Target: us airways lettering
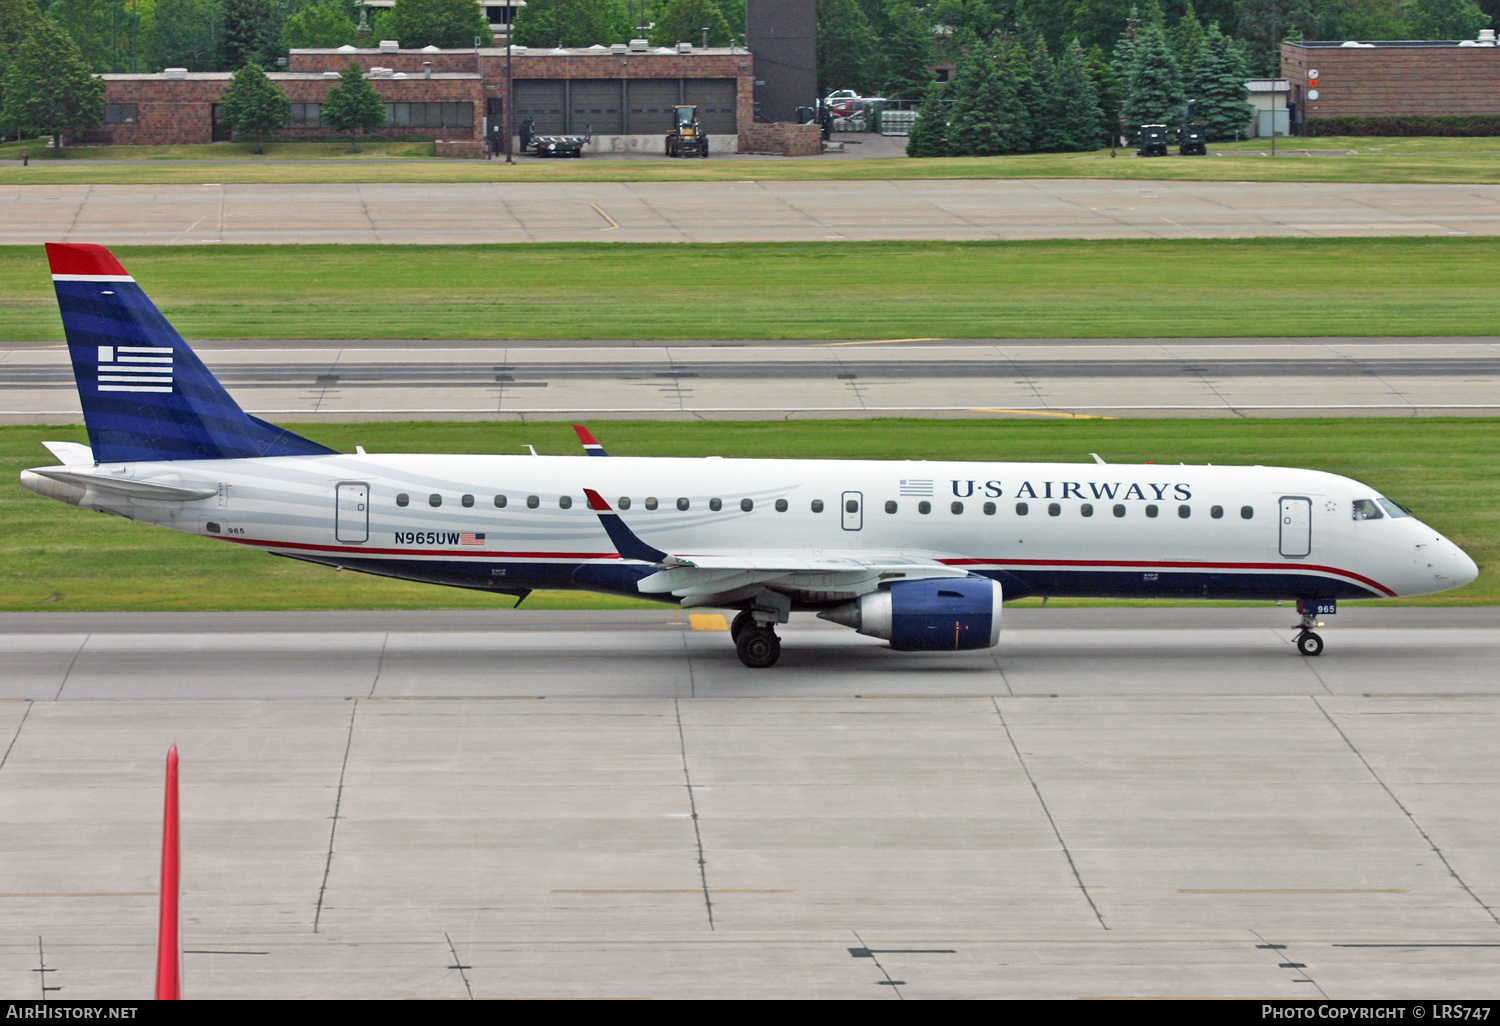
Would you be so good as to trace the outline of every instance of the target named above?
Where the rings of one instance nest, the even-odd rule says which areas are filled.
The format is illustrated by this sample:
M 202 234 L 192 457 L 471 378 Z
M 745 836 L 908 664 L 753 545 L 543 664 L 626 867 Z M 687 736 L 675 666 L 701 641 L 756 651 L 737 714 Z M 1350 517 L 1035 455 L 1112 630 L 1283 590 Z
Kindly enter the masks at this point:
M 394 532 L 396 544 L 421 545 L 460 545 L 461 535 L 456 532 Z
M 1014 493 L 1014 498 L 1110 499 L 1114 498 L 1165 501 L 1169 490 L 1176 501 L 1188 501 L 1192 498 L 1189 484 L 1183 483 L 1142 483 L 1049 481 L 1036 482 L 1023 481 Z M 984 496 L 995 498 L 1005 495 L 1001 481 L 951 480 L 953 495 L 958 498 L 974 497 L 977 488 Z

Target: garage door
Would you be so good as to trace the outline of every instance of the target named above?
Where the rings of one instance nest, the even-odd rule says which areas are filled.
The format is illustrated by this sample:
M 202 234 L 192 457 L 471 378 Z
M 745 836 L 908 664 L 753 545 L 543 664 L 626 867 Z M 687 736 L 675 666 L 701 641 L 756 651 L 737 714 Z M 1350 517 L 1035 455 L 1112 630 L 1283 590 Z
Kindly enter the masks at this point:
M 629 132 L 633 134 L 665 134 L 673 127 L 673 106 L 679 102 L 680 81 L 676 79 L 641 79 L 628 82 Z
M 518 80 L 514 82 L 516 129 L 528 119 L 534 119 L 536 134 L 561 134 L 567 131 L 567 125 L 564 80 Z
M 586 126 L 591 126 L 594 135 L 613 135 L 623 133 L 624 127 L 621 80 L 574 80 L 570 82 L 569 97 L 569 131 L 582 134 Z
M 736 134 L 738 130 L 736 114 L 736 81 L 732 79 L 686 79 L 684 83 L 684 103 L 697 104 L 699 120 L 708 134 Z

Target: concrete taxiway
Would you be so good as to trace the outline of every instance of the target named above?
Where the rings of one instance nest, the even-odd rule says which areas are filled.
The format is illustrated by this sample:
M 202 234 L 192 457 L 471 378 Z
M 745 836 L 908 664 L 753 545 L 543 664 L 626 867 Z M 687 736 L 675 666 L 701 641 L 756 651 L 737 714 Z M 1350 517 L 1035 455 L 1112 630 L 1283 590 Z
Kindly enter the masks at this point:
M 653 182 L 584 183 L 71 185 L 0 186 L 0 245 L 74 241 L 111 245 L 234 243 L 455 243 L 579 241 L 659 242 L 800 241 L 895 239 L 906 240 L 1429 236 L 1500 234 L 1500 185 L 1450 185 L 1132 181 L 1028 179 L 1004 180 Z
M 671 611 L 561 613 L 9 614 L 0 619 L 0 815 L 9 828 L 0 874 L 0 989 L 8 998 L 146 997 L 152 975 L 162 756 L 173 741 L 183 756 L 185 993 L 197 997 L 1079 997 L 1152 996 L 1494 998 L 1500 989 L 1499 803 L 1500 615 L 1491 610 L 1345 608 L 1326 631 L 1328 653 L 1311 661 L 1292 652 L 1287 608 L 1013 610 L 996 652 L 903 655 L 816 620 L 793 619 L 778 668 L 746 671 L 713 620 L 678 624 Z
M 1039 340 L 897 343 L 586 344 L 214 343 L 202 346 L 205 362 L 250 413 L 273 419 L 344 421 L 387 419 L 534 420 L 591 416 L 659 419 L 912 416 L 985 417 L 1158 416 L 1201 417 L 1494 415 L 1500 408 L 1500 339 L 1486 338 Z M 65 348 L 40 344 L 0 349 L 0 423 L 76 422 L 82 417 Z

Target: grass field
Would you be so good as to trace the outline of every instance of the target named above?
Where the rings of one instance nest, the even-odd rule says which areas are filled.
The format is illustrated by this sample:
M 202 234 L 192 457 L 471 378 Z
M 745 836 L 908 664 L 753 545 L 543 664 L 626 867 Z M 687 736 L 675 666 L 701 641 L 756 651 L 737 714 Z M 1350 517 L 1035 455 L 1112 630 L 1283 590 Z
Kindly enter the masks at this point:
M 1462 590 L 1405 602 L 1426 606 L 1500 603 L 1500 485 L 1496 484 L 1494 443 L 1500 423 L 1493 419 L 1188 421 L 1154 420 L 1036 422 L 920 420 L 708 423 L 689 426 L 657 422 L 594 422 L 590 426 L 616 455 L 1051 460 L 1086 463 L 1093 451 L 1114 462 L 1253 464 L 1306 466 L 1353 476 L 1405 505 L 1467 550 L 1481 566 L 1480 579 Z M 156 610 L 497 608 L 512 600 L 454 589 L 408 584 L 323 569 L 70 507 L 25 492 L 16 481 L 20 469 L 54 462 L 39 444 L 44 439 L 87 441 L 81 427 L 0 427 L 0 610 Z M 567 424 L 374 423 L 288 426 L 345 452 L 360 444 L 372 452 L 518 452 L 528 442 L 545 454 L 578 454 L 577 442 Z M 574 592 L 532 595 L 527 607 L 626 607 L 643 604 Z
M 369 162 L 367 158 L 427 156 L 432 150 L 426 143 L 361 143 L 360 163 L 347 163 L 347 146 L 337 143 L 272 144 L 261 158 L 250 155 L 246 144 L 222 143 L 198 146 L 81 148 L 58 159 L 33 159 L 30 167 L 0 166 L 0 184 L 201 184 L 209 174 L 215 183 L 241 183 L 838 180 L 1040 178 L 1086 178 L 1138 180 L 1271 181 L 1476 184 L 1500 182 L 1500 139 L 1329 137 L 1279 141 L 1277 157 L 1263 141 L 1214 146 L 1233 155 L 1142 159 L 1123 149 L 1115 160 L 1107 150 L 1074 154 L 1038 154 L 976 158 L 869 159 L 767 158 L 694 161 L 643 159 L 544 160 L 525 155 L 512 166 L 499 161 L 405 159 L 388 163 Z M 22 144 L 0 144 L 0 160 L 19 160 Z M 164 160 L 228 160 L 244 162 L 168 164 Z M 130 160 L 136 163 L 110 164 L 110 160 Z
M 932 243 L 908 242 L 680 245 L 594 243 L 456 247 L 291 246 L 120 247 L 115 252 L 187 338 L 620 339 L 875 339 L 879 338 L 1500 335 L 1500 238 L 1364 239 L 1147 240 Z M 0 341 L 62 341 L 60 322 L 42 247 L 0 247 Z

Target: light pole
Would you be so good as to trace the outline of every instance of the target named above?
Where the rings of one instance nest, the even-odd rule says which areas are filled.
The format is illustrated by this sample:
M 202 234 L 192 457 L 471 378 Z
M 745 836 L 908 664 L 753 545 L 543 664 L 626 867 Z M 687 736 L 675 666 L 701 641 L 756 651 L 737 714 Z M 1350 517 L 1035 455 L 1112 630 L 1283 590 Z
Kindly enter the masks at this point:
M 505 162 L 508 166 L 514 163 L 512 152 L 512 126 L 513 84 L 511 60 L 513 39 L 514 15 L 515 11 L 514 7 L 509 7 L 510 19 L 507 25 L 506 82 L 506 91 L 503 99 L 502 114 L 502 125 Z

